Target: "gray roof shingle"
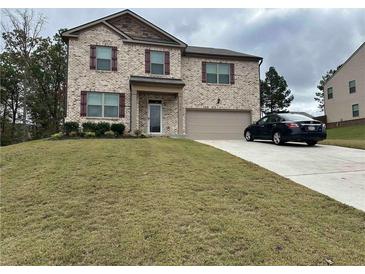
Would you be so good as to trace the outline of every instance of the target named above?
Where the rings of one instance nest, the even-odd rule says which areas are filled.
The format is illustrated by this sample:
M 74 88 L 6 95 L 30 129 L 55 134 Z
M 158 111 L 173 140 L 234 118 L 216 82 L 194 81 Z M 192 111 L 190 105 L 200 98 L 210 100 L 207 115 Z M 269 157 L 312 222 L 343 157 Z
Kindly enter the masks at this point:
M 226 49 L 215 48 L 203 47 L 191 46 L 187 46 L 185 50 L 185 54 L 188 55 L 211 55 L 215 56 L 232 57 L 249 58 L 256 59 L 260 60 L 264 58 L 261 57 L 252 55 L 234 51 Z

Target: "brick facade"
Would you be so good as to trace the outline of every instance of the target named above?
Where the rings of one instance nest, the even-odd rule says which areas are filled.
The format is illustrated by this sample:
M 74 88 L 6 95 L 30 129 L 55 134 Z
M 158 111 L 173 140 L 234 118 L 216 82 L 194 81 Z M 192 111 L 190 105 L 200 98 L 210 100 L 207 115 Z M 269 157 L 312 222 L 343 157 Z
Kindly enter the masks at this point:
M 170 78 L 181 79 L 186 83 L 182 93 L 183 110 L 181 114 L 183 118 L 183 134 L 185 129 L 185 112 L 187 108 L 246 110 L 251 111 L 253 121 L 259 119 L 260 114 L 259 107 L 259 65 L 257 61 L 224 61 L 184 56 L 182 48 L 165 46 L 140 44 L 123 42 L 117 33 L 103 24 L 99 24 L 81 31 L 78 37 L 69 39 L 67 111 L 66 121 L 76 121 L 80 123 L 88 121 L 96 122 L 100 121 L 115 122 L 123 122 L 126 126 L 126 132 L 131 130 L 131 99 L 130 76 L 150 76 L 162 78 Z M 125 93 L 125 118 L 111 118 L 113 119 L 80 117 L 80 97 L 81 91 L 91 91 Z M 173 135 L 178 133 L 178 105 L 179 97 L 174 94 L 163 94 L 143 92 L 138 92 L 137 107 L 137 128 L 147 133 L 147 116 L 148 100 L 161 100 L 163 107 L 163 134 Z M 231 63 L 235 63 L 235 84 L 218 85 L 203 83 L 201 77 L 202 61 Z M 117 54 L 118 66 L 117 71 L 106 71 L 90 70 L 90 45 L 112 46 L 117 48 Z M 170 52 L 170 75 L 153 75 L 145 73 L 145 49 Z

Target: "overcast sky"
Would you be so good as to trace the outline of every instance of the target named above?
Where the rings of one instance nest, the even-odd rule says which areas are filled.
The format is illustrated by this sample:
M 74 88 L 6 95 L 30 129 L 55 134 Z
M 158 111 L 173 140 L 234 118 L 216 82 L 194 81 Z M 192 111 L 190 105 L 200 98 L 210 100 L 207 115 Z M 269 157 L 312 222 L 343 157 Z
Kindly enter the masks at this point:
M 226 48 L 251 54 L 262 56 L 264 60 L 261 69 L 261 78 L 270 66 L 274 66 L 280 74 L 284 76 L 295 97 L 290 110 L 304 111 L 318 115 L 317 106 L 313 99 L 317 84 L 321 77 L 327 70 L 335 68 L 346 60 L 365 40 L 365 9 L 238 9 L 130 9 L 190 45 Z M 47 16 L 47 23 L 44 29 L 44 35 L 53 35 L 59 28 L 70 28 L 121 10 L 123 9 L 35 9 Z

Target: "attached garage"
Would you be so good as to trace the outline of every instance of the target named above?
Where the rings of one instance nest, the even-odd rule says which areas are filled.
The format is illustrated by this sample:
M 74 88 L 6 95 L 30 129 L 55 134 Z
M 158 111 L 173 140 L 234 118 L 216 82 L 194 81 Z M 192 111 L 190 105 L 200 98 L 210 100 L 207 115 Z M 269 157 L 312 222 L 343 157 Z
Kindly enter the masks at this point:
M 205 140 L 214 139 L 242 139 L 244 130 L 251 122 L 251 114 L 249 111 L 245 111 L 209 110 L 186 110 L 186 133 L 188 138 L 195 139 Z

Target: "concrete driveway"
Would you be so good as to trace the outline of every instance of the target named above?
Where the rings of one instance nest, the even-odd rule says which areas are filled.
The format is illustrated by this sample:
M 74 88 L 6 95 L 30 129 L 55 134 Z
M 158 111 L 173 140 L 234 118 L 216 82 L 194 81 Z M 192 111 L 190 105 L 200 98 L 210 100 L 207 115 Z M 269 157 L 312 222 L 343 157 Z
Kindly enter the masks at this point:
M 365 151 L 363 150 L 324 145 L 318 145 L 311 148 L 305 144 L 291 143 L 280 146 L 273 145 L 271 142 L 258 141 L 252 142 L 247 142 L 243 140 L 199 140 L 198 142 L 210 145 L 263 167 L 291 180 L 335 199 L 341 202 L 359 209 L 365 211 Z

